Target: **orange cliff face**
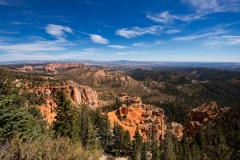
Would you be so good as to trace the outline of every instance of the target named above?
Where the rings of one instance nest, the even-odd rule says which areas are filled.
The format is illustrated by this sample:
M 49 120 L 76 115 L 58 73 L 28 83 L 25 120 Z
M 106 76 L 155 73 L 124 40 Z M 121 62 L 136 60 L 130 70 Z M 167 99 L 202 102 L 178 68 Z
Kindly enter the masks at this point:
M 46 104 L 40 105 L 39 108 L 41 112 L 46 118 L 47 121 L 51 124 L 54 120 L 56 113 L 55 111 L 57 106 L 55 102 L 53 97 L 54 93 L 58 90 L 62 90 L 66 92 L 72 100 L 73 104 L 77 105 L 81 105 L 83 104 L 87 105 L 92 109 L 96 109 L 98 106 L 98 99 L 97 92 L 91 88 L 87 86 L 78 85 L 78 84 L 73 81 L 67 81 L 66 84 L 62 85 L 51 86 L 46 84 L 44 86 L 29 90 L 32 92 L 36 93 L 39 97 L 41 94 L 44 98 L 46 102 Z
M 137 126 L 139 129 L 140 135 L 141 135 L 144 141 L 145 141 L 149 140 L 152 133 L 152 126 L 156 126 L 156 134 L 158 138 L 158 140 L 160 140 L 164 139 L 164 135 L 166 128 L 165 121 L 165 117 L 163 109 L 158 108 L 151 105 L 148 105 L 142 104 L 141 99 L 138 97 L 130 97 L 126 94 L 122 94 L 118 99 L 119 104 L 120 103 L 125 103 L 118 109 L 114 111 L 108 113 L 108 116 L 112 127 L 114 126 L 114 122 L 117 123 L 122 126 L 124 130 L 128 130 L 130 133 L 131 139 L 133 139 Z
M 200 127 L 204 126 L 207 122 L 211 122 L 212 120 L 217 118 L 221 116 L 221 113 L 225 112 L 231 108 L 227 107 L 226 107 L 219 109 L 217 103 L 212 101 L 208 102 L 210 103 L 206 103 L 201 106 L 197 108 L 192 109 L 189 114 L 187 122 L 185 126 L 185 131 L 187 136 L 194 136 L 197 132 Z

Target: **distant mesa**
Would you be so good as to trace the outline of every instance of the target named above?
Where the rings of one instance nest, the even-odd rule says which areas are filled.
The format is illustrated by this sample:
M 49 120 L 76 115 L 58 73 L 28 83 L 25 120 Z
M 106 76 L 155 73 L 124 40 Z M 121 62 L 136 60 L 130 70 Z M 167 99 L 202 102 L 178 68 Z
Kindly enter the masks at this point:
M 24 67 L 20 68 L 18 68 L 18 70 L 23 72 L 27 72 L 35 70 L 39 70 L 39 69 L 48 73 L 55 73 L 53 74 L 57 73 L 57 70 L 66 68 L 75 67 L 83 67 L 86 65 L 82 63 L 77 63 L 71 62 L 69 63 L 52 63 L 44 65 L 37 66 L 33 67 L 29 65 L 24 65 Z

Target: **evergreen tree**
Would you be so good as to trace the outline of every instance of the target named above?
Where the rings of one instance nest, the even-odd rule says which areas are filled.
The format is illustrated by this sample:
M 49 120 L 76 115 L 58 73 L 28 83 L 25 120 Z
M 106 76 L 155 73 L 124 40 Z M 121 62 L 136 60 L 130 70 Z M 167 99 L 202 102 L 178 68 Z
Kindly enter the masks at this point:
M 28 112 L 27 108 L 16 108 L 14 103 L 15 95 L 3 96 L 4 95 L 0 96 L 0 142 L 4 142 L 10 138 L 17 136 L 27 138 L 29 138 L 33 136 L 39 136 L 40 133 L 41 135 L 41 128 L 39 125 L 40 123 Z
M 120 155 L 121 151 L 122 150 L 124 145 L 123 140 L 124 132 L 123 128 L 119 125 L 115 123 L 114 124 L 114 133 L 115 139 L 114 137 L 115 141 L 114 144 L 114 148 L 117 150 L 118 156 Z
M 139 160 L 138 156 L 139 156 L 137 148 L 137 144 L 135 140 L 133 140 L 132 143 L 132 149 L 131 160 Z
M 205 139 L 205 135 L 201 127 L 197 133 L 196 132 L 195 138 L 196 144 L 194 145 L 197 145 L 195 149 L 197 149 L 197 146 L 199 146 L 199 148 L 201 151 L 200 156 L 203 157 L 205 156 L 205 150 L 206 144 Z
M 78 119 L 79 119 L 80 126 L 80 130 L 79 134 L 81 141 L 84 146 L 95 143 L 95 135 L 96 135 L 93 124 L 91 118 L 89 108 L 85 105 L 84 105 L 79 108 L 81 108 L 80 110 L 80 114 Z
M 153 125 L 152 128 L 152 133 L 151 144 L 152 142 L 151 146 L 152 160 L 160 160 L 160 155 L 161 157 L 160 153 L 160 149 L 158 145 L 158 142 L 156 132 L 155 125 Z
M 191 152 L 189 147 L 190 141 L 189 143 L 189 138 L 187 138 L 185 134 L 183 134 L 182 143 L 183 154 L 182 155 L 182 159 L 187 160 L 191 159 Z
M 141 151 L 142 143 L 142 138 L 139 132 L 139 129 L 137 125 L 137 129 L 136 127 L 134 138 L 137 146 L 138 153 L 139 152 Z
M 175 153 L 173 141 L 171 133 L 169 129 L 167 129 L 165 137 L 165 142 L 164 140 L 165 144 L 166 149 L 165 147 L 164 158 L 166 160 L 175 160 L 177 157 Z
M 72 105 L 70 100 L 67 95 L 64 91 L 61 90 L 56 93 L 56 95 L 57 111 L 56 121 L 53 124 L 53 130 L 55 131 L 55 135 L 58 136 L 58 135 L 71 138 L 71 139 L 75 140 L 79 140 L 81 138 L 79 137 L 80 127 L 78 117 L 78 113 L 79 113 L 76 107 Z
M 141 160 L 148 160 L 147 156 L 147 152 L 146 143 L 143 143 L 141 154 Z
M 127 129 L 124 133 L 123 138 L 123 147 L 125 150 L 125 154 L 127 151 L 128 153 L 131 146 L 131 142 L 130 133 Z
M 108 118 L 107 113 L 106 114 L 102 116 L 103 115 L 99 115 L 99 121 L 97 125 L 98 125 L 98 133 L 100 137 L 100 142 L 102 146 L 103 149 L 108 149 L 106 148 L 110 145 L 110 141 L 112 137 L 112 135 L 110 126 L 110 122 Z

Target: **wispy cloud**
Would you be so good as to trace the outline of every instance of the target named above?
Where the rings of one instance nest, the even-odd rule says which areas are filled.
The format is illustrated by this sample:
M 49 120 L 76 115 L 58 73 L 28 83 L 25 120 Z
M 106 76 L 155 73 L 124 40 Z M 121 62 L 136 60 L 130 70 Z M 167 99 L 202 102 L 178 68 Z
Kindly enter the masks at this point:
M 0 34 L 8 34 L 6 35 L 10 34 L 9 35 L 15 34 L 19 34 L 19 32 L 15 31 L 6 31 L 0 30 Z
M 181 30 L 177 29 L 168 29 L 170 30 L 165 30 L 164 33 L 168 34 L 172 34 L 181 32 Z
M 128 48 L 128 46 L 116 45 L 108 45 L 107 47 L 119 49 L 123 49 Z
M 37 42 L 29 43 L 12 44 L 8 44 L 0 45 L 0 50 L 4 51 L 5 52 L 11 52 L 9 53 L 16 52 L 31 52 L 48 51 L 59 51 L 67 49 L 62 45 L 64 44 L 59 43 L 56 41 L 35 41 Z
M 225 31 L 223 30 L 216 30 L 218 31 L 211 32 L 207 32 L 199 34 L 197 34 L 186 36 L 179 37 L 173 38 L 173 41 L 190 41 L 192 40 L 201 38 L 206 37 L 218 35 L 225 33 Z
M 25 4 L 23 1 L 19 0 L 0 0 L 0 5 L 11 6 L 24 6 Z
M 145 34 L 160 35 L 162 30 L 165 29 L 161 26 L 153 26 L 144 28 L 136 27 L 132 27 L 131 29 L 125 28 L 121 29 L 116 31 L 116 34 L 122 36 L 126 38 L 131 38 L 143 35 Z
M 136 43 L 132 44 L 133 46 L 138 47 L 148 47 L 150 45 L 148 43 L 144 42 L 138 42 L 140 43 Z
M 0 0 L 0 5 L 5 5 L 10 6 L 10 4 L 6 1 L 8 0 Z
M 108 40 L 99 35 L 94 34 L 90 34 L 91 41 L 92 40 L 94 43 L 107 44 L 110 42 Z
M 204 0 L 184 0 L 182 1 L 188 4 L 194 8 L 199 13 L 205 13 L 222 12 L 239 12 L 240 10 L 240 1 L 238 0 Z
M 135 52 L 119 52 L 115 55 L 124 55 L 131 54 L 135 54 Z
M 48 24 L 45 28 L 46 32 L 51 35 L 60 40 L 65 40 L 65 32 L 73 34 L 73 32 L 71 28 L 64 26 L 52 24 Z
M 211 37 L 207 40 L 205 41 L 205 45 L 210 46 L 227 46 L 236 45 L 240 45 L 240 36 L 231 36 L 227 35 L 229 36 L 215 36 Z
M 175 14 L 171 14 L 167 11 L 166 11 L 164 12 L 163 12 L 159 14 L 147 14 L 147 16 L 146 17 L 156 22 L 163 23 L 165 24 L 174 22 L 174 20 L 178 20 L 188 22 L 195 20 L 201 19 L 203 15 L 203 14 L 196 13 L 192 14 L 180 15 Z

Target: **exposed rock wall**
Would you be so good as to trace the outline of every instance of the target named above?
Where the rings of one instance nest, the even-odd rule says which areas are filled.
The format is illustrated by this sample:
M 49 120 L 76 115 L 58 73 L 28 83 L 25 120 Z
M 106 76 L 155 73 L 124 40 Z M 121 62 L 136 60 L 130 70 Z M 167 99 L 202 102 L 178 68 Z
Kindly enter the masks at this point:
M 210 103 L 206 103 L 201 106 L 197 108 L 192 109 L 189 114 L 187 122 L 185 126 L 185 131 L 187 136 L 191 136 L 195 135 L 199 128 L 201 127 L 208 122 L 211 121 L 216 118 L 220 116 L 222 112 L 226 112 L 229 108 L 227 107 L 219 109 L 217 103 L 213 101 L 208 102 Z
M 133 139 L 135 132 L 135 131 L 138 126 L 140 134 L 142 137 L 144 141 L 150 140 L 151 139 L 152 131 L 152 127 L 155 126 L 156 130 L 156 134 L 159 140 L 164 139 L 165 129 L 166 129 L 165 120 L 164 110 L 153 106 L 152 105 L 148 105 L 142 104 L 141 99 L 138 97 L 132 98 L 134 97 L 130 97 L 126 94 L 122 94 L 122 96 L 118 98 L 118 102 L 123 103 L 121 107 L 113 112 L 109 112 L 108 115 L 110 121 L 113 127 L 114 122 L 115 122 L 122 126 L 125 130 L 129 130 L 131 138 Z M 130 101 L 131 103 L 128 102 Z
M 39 107 L 43 115 L 45 115 L 48 122 L 51 123 L 56 115 L 56 113 L 54 113 L 54 111 L 57 106 L 53 98 L 54 93 L 59 90 L 64 90 L 69 96 L 74 104 L 79 105 L 85 104 L 89 106 L 89 108 L 94 109 L 98 107 L 98 99 L 97 92 L 91 88 L 87 86 L 78 85 L 78 84 L 73 81 L 67 81 L 66 84 L 62 85 L 58 85 L 54 86 L 48 85 L 45 84 L 44 86 L 29 90 L 32 92 L 36 93 L 38 96 L 42 96 L 45 97 L 46 102 L 47 103 L 40 106 Z

